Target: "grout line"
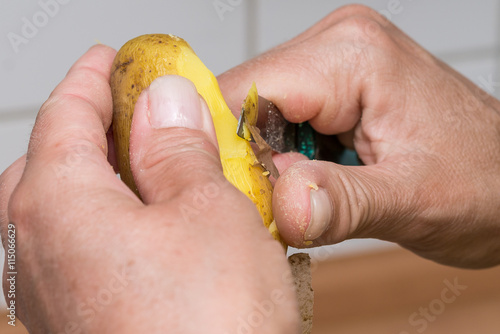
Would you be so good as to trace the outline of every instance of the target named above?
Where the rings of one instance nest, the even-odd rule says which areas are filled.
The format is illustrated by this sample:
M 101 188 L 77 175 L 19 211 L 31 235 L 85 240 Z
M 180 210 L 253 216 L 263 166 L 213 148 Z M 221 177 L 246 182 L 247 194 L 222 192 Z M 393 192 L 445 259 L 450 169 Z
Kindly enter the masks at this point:
M 258 4 L 259 0 L 252 0 L 246 2 L 247 6 L 246 7 L 246 25 L 245 29 L 246 37 L 246 58 L 250 59 L 254 57 L 258 54 L 258 31 L 257 24 L 258 16 L 257 18 L 258 12 Z
M 13 108 L 13 110 L 0 110 L 0 123 L 12 121 L 31 119 L 34 122 L 40 107 L 38 106 L 31 106 L 33 107 L 29 107 Z
M 497 43 L 496 46 L 496 51 L 494 56 L 495 62 L 495 71 L 493 74 L 493 80 L 496 82 L 500 81 L 500 2 L 497 2 L 496 17 L 496 37 L 495 39 Z M 494 95 L 498 98 L 500 98 L 500 91 L 498 90 L 497 90 Z

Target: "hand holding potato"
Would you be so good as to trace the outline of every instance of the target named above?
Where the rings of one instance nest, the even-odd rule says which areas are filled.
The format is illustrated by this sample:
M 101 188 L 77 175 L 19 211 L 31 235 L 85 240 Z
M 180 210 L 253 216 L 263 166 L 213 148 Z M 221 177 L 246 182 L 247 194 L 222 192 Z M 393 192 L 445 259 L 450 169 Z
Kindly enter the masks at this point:
M 298 310 L 290 278 L 290 271 L 281 247 L 262 225 L 262 220 L 253 203 L 224 178 L 210 114 L 191 81 L 175 76 L 159 78 L 140 95 L 132 123 L 131 142 L 131 167 L 144 203 L 117 177 L 106 156 L 114 156 L 112 141 L 105 136 L 112 119 L 111 90 L 109 84 L 112 62 L 116 52 L 110 48 L 100 45 L 89 50 L 72 68 L 40 110 L 32 135 L 27 156 L 21 158 L 0 176 L 0 230 L 5 241 L 9 221 L 16 226 L 17 276 L 16 314 L 32 333 L 163 333 L 167 330 L 179 333 L 232 333 L 248 325 L 248 319 L 263 304 L 273 306 L 272 317 L 267 317 L 258 329 L 260 333 L 292 333 L 298 331 Z

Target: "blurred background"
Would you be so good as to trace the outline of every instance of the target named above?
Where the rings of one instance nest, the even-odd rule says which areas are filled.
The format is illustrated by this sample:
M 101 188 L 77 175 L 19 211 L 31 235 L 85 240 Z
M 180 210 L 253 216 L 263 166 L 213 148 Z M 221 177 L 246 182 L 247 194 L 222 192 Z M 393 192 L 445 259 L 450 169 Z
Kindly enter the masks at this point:
M 353 2 L 336 0 L 187 0 L 181 1 L 159 0 L 132 1 L 62 0 L 0 1 L 0 173 L 26 151 L 30 133 L 38 109 L 74 62 L 94 43 L 104 43 L 117 49 L 132 37 L 147 33 L 172 33 L 185 38 L 208 67 L 217 75 L 254 56 L 295 36 L 337 8 Z M 485 90 L 500 98 L 500 0 L 473 1 L 392 0 L 357 1 L 369 6 L 382 13 L 423 46 Z M 375 240 L 353 240 L 332 247 L 312 251 L 313 257 L 324 262 L 332 261 L 338 265 L 347 259 L 379 261 L 369 256 L 401 251 L 397 246 Z M 401 318 L 407 329 L 401 325 L 390 329 L 395 333 L 410 333 L 420 327 L 407 326 L 410 312 L 404 311 Z M 439 287 L 445 274 L 437 269 L 435 296 L 439 296 Z M 492 304 L 500 310 L 497 293 Z M 415 258 L 410 254 L 404 253 L 410 260 Z M 372 275 L 368 271 L 358 275 Z M 382 332 L 388 332 L 382 323 Z M 486 328 L 480 333 L 490 333 Z M 455 333 L 461 333 L 458 325 Z M 429 302 L 419 301 L 422 306 Z M 352 301 L 355 295 L 346 298 Z M 326 319 L 332 313 L 326 312 Z M 372 333 L 379 333 L 372 327 Z M 345 327 L 343 333 L 349 332 Z

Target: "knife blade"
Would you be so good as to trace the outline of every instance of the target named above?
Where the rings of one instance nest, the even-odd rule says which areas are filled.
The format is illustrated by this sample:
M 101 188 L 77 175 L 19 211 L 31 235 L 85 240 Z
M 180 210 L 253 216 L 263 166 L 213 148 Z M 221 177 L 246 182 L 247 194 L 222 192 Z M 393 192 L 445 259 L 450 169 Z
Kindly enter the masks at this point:
M 237 130 L 238 136 L 256 143 L 258 147 L 257 158 L 262 160 L 264 167 L 274 176 L 279 175 L 277 171 L 271 172 L 275 167 L 272 161 L 272 152 L 284 153 L 289 152 L 298 152 L 312 159 L 328 161 L 349 165 L 358 165 L 362 164 L 354 151 L 345 148 L 335 135 L 326 135 L 319 133 L 312 128 L 308 122 L 294 123 L 287 121 L 275 104 L 258 94 L 254 83 L 243 103 Z
M 243 102 L 237 129 L 237 135 L 249 141 L 253 141 L 257 147 L 254 146 L 254 152 L 259 162 L 263 167 L 266 170 L 276 179 L 279 177 L 279 172 L 272 159 L 272 153 L 273 151 L 271 147 L 262 137 L 260 133 L 260 129 L 257 127 L 257 123 L 259 115 L 259 97 L 255 83 L 253 83 L 246 98 Z

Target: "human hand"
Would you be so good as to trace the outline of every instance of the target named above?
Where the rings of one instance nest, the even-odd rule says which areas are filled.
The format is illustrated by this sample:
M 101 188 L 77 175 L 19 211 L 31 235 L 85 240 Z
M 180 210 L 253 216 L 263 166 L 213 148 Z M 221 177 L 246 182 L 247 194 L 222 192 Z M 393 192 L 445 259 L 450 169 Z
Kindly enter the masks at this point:
M 40 110 L 32 134 L 27 155 L 17 161 L 0 176 L 0 224 L 4 246 L 9 222 L 16 226 L 16 313 L 31 333 L 72 333 L 79 332 L 152 333 L 168 331 L 182 333 L 229 333 L 250 325 L 248 317 L 266 307 L 258 333 L 290 333 L 298 329 L 298 311 L 289 276 L 289 268 L 281 246 L 271 238 L 254 205 L 249 199 L 226 181 L 222 173 L 215 134 L 208 109 L 190 81 L 176 76 L 159 78 L 140 97 L 135 110 L 131 135 L 131 166 L 144 204 L 118 179 L 106 156 L 112 156 L 112 142 L 105 136 L 112 120 L 112 105 L 109 81 L 112 62 L 116 51 L 101 45 L 92 48 L 76 63 Z M 177 127 L 182 117 L 182 127 Z
M 336 11 L 299 36 L 219 76 L 221 89 L 232 110 L 239 110 L 238 105 L 252 81 L 256 82 L 260 94 L 276 104 L 287 120 L 297 123 L 307 121 L 320 133 L 337 136 L 345 146 L 355 149 L 366 166 L 349 167 L 321 161 L 307 161 L 298 154 L 276 155 L 275 162 L 281 172 L 274 191 L 273 208 L 279 230 L 286 242 L 295 247 L 310 247 L 341 242 L 346 239 L 368 237 L 396 242 L 422 256 L 444 264 L 475 268 L 500 264 L 500 103 L 443 63 L 432 56 L 375 11 L 362 6 L 347 6 Z

